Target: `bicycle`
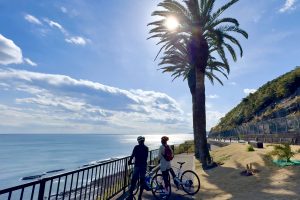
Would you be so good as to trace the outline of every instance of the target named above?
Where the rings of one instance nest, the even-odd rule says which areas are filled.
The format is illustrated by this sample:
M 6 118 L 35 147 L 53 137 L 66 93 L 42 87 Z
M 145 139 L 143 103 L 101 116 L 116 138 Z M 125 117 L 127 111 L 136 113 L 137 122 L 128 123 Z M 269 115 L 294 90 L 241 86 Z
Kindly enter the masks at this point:
M 200 189 L 200 180 L 198 176 L 195 172 L 191 170 L 187 170 L 183 172 L 182 171 L 182 166 L 186 163 L 184 162 L 177 162 L 180 166 L 178 169 L 177 174 L 176 174 L 173 172 L 175 171 L 171 172 L 174 182 L 175 186 L 176 184 L 177 189 L 179 189 L 181 185 L 182 188 L 187 194 L 192 195 L 196 194 Z M 168 180 L 169 181 L 169 185 L 171 185 L 170 180 L 170 174 Z M 157 174 L 156 176 L 162 176 L 161 174 Z M 152 179 L 156 179 L 155 175 Z M 173 170 L 172 167 L 170 170 Z
M 145 180 L 145 188 L 143 188 L 147 191 L 151 191 L 155 198 L 161 200 L 165 200 L 169 198 L 171 194 L 171 187 L 167 190 L 166 190 L 164 181 L 162 175 L 157 173 L 159 169 L 159 164 L 158 166 L 154 165 L 148 165 L 148 170 L 146 171 Z M 133 191 L 133 195 L 136 195 L 138 192 L 140 184 L 140 180 L 138 179 L 135 187 Z M 133 171 L 132 170 L 129 174 L 129 180 L 131 180 Z

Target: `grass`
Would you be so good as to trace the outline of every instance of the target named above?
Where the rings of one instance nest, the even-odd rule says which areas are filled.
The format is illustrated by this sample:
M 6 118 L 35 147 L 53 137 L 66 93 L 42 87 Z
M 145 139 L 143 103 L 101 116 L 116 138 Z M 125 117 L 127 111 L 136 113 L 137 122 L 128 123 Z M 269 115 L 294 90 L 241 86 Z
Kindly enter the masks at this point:
M 217 156 L 213 154 L 212 157 L 214 158 L 214 162 L 215 162 L 219 165 L 223 165 L 225 162 L 226 161 L 230 159 L 231 157 L 231 155 L 224 154 L 219 156 Z
M 257 199 L 299 199 L 300 192 L 299 188 L 300 180 L 299 166 L 280 167 L 274 164 L 271 157 L 268 153 L 274 148 L 270 146 L 262 149 L 255 149 L 254 153 L 246 151 L 248 144 L 233 143 L 227 146 L 213 149 L 211 154 L 219 165 L 223 163 L 225 164 L 210 170 L 202 170 L 200 161 L 195 159 L 195 169 L 200 178 L 201 184 L 200 192 L 195 197 L 195 199 L 202 199 L 219 200 L 236 199 L 250 200 Z M 241 172 L 245 170 L 245 166 L 249 165 L 251 162 L 254 175 L 249 177 L 241 176 Z M 295 145 L 291 145 L 293 151 L 297 151 L 299 147 Z M 296 160 L 300 160 L 300 154 L 294 156 Z
M 247 151 L 250 152 L 251 152 L 255 151 L 252 145 L 248 145 L 247 147 Z

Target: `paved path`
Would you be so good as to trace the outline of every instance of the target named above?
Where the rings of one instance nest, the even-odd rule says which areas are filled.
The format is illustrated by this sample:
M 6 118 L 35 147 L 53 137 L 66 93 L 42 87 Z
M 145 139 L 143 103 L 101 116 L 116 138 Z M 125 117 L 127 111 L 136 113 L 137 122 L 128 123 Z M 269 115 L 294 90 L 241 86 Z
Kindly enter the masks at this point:
M 194 154 L 178 154 L 180 155 L 175 155 L 174 159 L 172 161 L 172 166 L 176 174 L 176 167 L 178 167 L 180 166 L 176 163 L 179 162 L 186 162 L 183 166 L 183 171 L 186 170 L 194 170 Z M 173 183 L 172 185 L 172 194 L 170 198 L 170 200 L 187 200 L 194 199 L 193 196 L 188 195 L 182 190 L 177 190 L 177 189 Z M 146 191 L 144 190 L 142 198 L 144 200 L 155 200 L 151 191 Z M 126 198 L 122 197 L 114 198 L 114 199 L 119 200 L 123 200 Z M 173 181 L 174 180 L 170 181 L 173 182 Z

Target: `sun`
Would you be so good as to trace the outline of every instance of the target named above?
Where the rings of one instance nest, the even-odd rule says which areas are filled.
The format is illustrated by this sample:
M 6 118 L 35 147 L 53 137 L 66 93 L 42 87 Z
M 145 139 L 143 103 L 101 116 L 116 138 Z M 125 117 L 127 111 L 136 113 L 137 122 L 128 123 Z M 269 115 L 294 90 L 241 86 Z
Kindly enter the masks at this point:
M 165 26 L 166 26 L 168 30 L 173 31 L 177 29 L 179 25 L 179 24 L 178 20 L 174 17 L 173 16 L 169 16 L 169 18 L 168 16 L 165 22 Z

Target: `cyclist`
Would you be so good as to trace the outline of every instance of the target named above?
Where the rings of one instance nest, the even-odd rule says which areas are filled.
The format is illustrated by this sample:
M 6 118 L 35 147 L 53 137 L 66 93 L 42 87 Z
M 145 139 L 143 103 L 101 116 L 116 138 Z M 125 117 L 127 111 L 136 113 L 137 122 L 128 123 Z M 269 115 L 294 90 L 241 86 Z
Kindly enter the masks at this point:
M 170 182 L 168 181 L 169 177 L 169 170 L 174 178 L 175 176 L 175 174 L 171 167 L 171 161 L 170 159 L 166 159 L 165 155 L 166 153 L 166 148 L 170 149 L 172 152 L 172 156 L 173 154 L 173 153 L 172 149 L 168 146 L 167 141 L 170 139 L 166 136 L 163 136 L 161 139 L 161 144 L 162 144 L 159 149 L 159 153 L 158 156 L 160 164 L 160 170 L 161 170 L 165 185 L 165 187 L 167 193 L 170 186 Z
M 138 200 L 141 200 L 141 198 L 143 191 L 145 187 L 145 177 L 147 165 L 148 151 L 148 147 L 144 144 L 145 138 L 146 137 L 140 136 L 137 139 L 138 143 L 139 144 L 135 146 L 128 162 L 129 165 L 133 164 L 132 163 L 132 159 L 135 158 L 133 176 L 132 175 L 131 185 L 129 191 L 129 197 L 126 199 L 131 200 L 133 199 L 133 191 L 136 185 L 138 178 L 140 178 L 140 192 L 138 198 Z

